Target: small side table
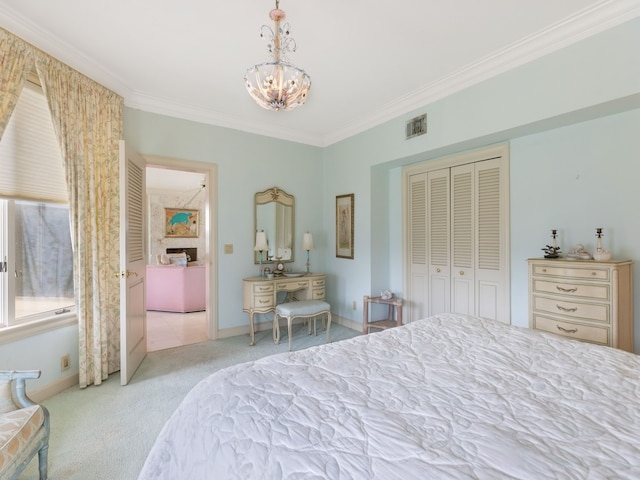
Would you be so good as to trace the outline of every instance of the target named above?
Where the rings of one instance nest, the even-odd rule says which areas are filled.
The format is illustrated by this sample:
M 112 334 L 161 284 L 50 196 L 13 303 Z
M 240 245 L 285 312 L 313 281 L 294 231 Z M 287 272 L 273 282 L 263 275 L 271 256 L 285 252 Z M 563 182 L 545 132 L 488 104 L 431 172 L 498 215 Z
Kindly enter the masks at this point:
M 402 308 L 403 300 L 400 298 L 395 296 L 389 299 L 384 299 L 380 297 L 363 296 L 363 334 L 368 334 L 371 328 L 385 329 L 403 325 L 402 324 Z M 386 319 L 374 321 L 369 321 L 369 303 L 380 304 L 384 304 L 388 305 L 388 318 Z M 395 308 L 395 321 L 394 318 L 394 306 Z

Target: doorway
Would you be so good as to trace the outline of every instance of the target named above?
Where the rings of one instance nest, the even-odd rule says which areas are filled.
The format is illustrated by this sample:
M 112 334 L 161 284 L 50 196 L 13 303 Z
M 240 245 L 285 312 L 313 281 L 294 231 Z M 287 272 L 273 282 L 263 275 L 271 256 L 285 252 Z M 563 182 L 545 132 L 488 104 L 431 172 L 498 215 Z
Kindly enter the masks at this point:
M 213 216 L 215 211 L 216 166 L 169 158 L 146 156 L 146 191 L 147 220 L 145 236 L 147 247 L 147 350 L 152 351 L 198 343 L 217 337 L 217 311 L 215 297 L 215 271 L 217 267 Z M 177 212 L 192 215 L 188 220 L 194 222 L 184 232 L 179 229 L 173 230 L 166 217 Z M 154 289 L 168 287 L 168 290 L 160 294 Z M 149 274 L 157 278 L 155 285 Z M 167 304 L 167 295 L 172 296 Z

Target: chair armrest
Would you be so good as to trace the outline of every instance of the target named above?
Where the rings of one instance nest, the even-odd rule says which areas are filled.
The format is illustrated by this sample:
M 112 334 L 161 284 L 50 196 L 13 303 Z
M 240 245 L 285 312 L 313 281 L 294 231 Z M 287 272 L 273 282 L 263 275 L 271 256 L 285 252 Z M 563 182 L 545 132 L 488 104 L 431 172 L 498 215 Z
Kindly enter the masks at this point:
M 31 399 L 27 397 L 25 389 L 25 379 L 36 379 L 40 377 L 42 371 L 36 370 L 25 370 L 23 371 L 0 371 L 0 380 L 9 380 L 14 382 L 15 388 L 15 395 L 14 400 L 19 407 L 24 408 L 30 406 L 37 405 Z

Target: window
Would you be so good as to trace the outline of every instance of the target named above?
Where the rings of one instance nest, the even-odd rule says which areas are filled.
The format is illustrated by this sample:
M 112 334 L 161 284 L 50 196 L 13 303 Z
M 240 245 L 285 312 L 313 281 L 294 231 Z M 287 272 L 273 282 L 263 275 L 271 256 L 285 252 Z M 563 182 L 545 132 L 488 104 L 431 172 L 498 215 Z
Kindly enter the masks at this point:
M 9 327 L 50 322 L 57 317 L 67 317 L 72 313 L 74 305 L 73 276 L 73 259 L 66 188 L 62 159 L 45 97 L 38 86 L 28 83 L 22 92 L 15 110 L 0 141 L 0 163 L 4 167 L 0 181 L 0 332 Z

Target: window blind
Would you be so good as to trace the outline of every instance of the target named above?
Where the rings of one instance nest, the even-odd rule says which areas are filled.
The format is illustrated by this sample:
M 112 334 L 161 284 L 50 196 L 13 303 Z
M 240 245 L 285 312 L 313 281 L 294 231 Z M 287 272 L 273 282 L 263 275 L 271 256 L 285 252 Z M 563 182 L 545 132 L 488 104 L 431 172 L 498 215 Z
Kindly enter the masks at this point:
M 15 198 L 68 204 L 68 199 L 63 162 L 46 99 L 40 87 L 27 82 L 21 93 L 16 106 L 0 142 L 0 196 L 7 198 Z

